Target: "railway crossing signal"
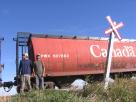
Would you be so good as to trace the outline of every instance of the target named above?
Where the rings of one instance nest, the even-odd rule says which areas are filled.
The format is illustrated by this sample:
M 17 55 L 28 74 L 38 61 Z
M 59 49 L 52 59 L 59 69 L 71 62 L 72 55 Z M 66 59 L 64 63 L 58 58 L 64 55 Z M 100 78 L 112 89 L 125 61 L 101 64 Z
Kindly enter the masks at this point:
M 109 23 L 111 27 L 110 29 L 106 30 L 105 29 L 105 34 L 110 34 L 109 42 L 108 46 L 108 50 L 106 62 L 105 77 L 105 84 L 104 88 L 106 89 L 108 86 L 109 80 L 110 78 L 109 79 L 111 66 L 112 58 L 112 52 L 114 44 L 114 38 L 117 37 L 120 41 L 121 39 L 121 37 L 118 31 L 119 28 L 123 27 L 124 24 L 122 22 L 118 24 L 117 24 L 114 22 L 112 20 L 110 16 L 107 16 L 106 18 Z
M 118 24 L 117 24 L 114 22 L 112 20 L 110 16 L 107 16 L 106 18 L 110 24 L 111 28 L 110 28 L 105 31 L 105 34 L 111 34 L 113 32 L 116 37 L 120 40 L 121 40 L 121 37 L 118 31 L 116 31 L 120 28 L 124 26 L 125 25 L 121 22 Z

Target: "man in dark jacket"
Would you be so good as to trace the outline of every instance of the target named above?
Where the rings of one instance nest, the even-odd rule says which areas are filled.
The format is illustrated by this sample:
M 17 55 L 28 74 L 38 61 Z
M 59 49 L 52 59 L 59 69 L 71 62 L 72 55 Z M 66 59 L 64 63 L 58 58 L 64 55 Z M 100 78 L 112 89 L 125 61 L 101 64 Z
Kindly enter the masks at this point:
M 24 90 L 26 87 L 26 85 L 28 85 L 28 89 L 31 90 L 32 89 L 31 86 L 31 81 L 30 81 L 32 69 L 33 68 L 31 60 L 29 60 L 28 55 L 26 52 L 25 54 L 23 54 L 21 62 L 20 60 L 19 71 L 19 75 L 21 75 L 21 90 L 19 91 L 24 92 Z

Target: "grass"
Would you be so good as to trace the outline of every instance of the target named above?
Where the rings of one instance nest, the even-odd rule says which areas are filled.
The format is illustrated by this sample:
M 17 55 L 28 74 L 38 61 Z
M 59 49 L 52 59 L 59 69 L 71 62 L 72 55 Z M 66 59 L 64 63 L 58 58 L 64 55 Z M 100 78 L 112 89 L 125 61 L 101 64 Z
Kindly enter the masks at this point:
M 80 95 L 79 97 L 76 93 L 73 93 L 66 91 L 50 90 L 46 90 L 42 91 L 33 91 L 29 93 L 21 94 L 18 95 L 13 97 L 12 101 L 15 102 L 85 102 L 84 99 L 84 97 L 83 99 Z
M 19 94 L 11 98 L 11 101 L 7 101 L 10 102 L 136 102 L 136 81 L 134 81 L 126 79 L 116 79 L 115 83 L 109 86 L 107 90 L 104 90 L 103 87 L 104 84 L 99 82 L 97 82 L 90 84 L 86 87 L 84 91 L 72 92 L 73 91 L 67 92 L 69 91 L 51 90 L 35 91 L 24 93 L 26 94 Z

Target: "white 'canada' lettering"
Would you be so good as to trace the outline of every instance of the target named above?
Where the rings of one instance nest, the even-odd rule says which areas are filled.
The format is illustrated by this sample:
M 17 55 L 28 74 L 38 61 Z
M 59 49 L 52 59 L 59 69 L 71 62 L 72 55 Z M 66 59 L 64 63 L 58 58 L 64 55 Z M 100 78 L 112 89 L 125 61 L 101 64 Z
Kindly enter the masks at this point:
M 133 46 L 123 46 L 123 48 L 119 48 L 113 49 L 113 52 L 112 50 L 113 57 L 136 57 L 136 54 L 134 50 Z M 106 57 L 107 55 L 107 49 L 103 48 L 99 48 L 101 47 L 98 45 L 91 45 L 90 48 L 90 52 L 92 56 L 97 57 Z

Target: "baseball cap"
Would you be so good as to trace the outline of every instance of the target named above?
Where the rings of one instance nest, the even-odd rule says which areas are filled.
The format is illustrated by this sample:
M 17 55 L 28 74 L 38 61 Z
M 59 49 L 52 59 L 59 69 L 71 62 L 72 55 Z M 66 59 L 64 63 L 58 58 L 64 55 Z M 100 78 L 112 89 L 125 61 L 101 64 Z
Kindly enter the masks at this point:
M 28 57 L 28 53 L 25 53 L 22 55 Z

